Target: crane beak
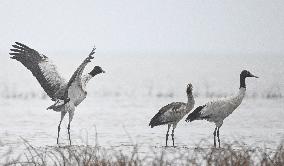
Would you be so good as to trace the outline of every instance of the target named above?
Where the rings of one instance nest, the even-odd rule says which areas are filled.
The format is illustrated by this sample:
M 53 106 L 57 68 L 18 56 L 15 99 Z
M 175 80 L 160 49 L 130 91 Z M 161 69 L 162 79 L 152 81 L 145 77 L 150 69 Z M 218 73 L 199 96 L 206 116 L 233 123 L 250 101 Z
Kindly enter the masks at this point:
M 252 74 L 251 73 L 251 77 L 259 78 L 259 77 Z

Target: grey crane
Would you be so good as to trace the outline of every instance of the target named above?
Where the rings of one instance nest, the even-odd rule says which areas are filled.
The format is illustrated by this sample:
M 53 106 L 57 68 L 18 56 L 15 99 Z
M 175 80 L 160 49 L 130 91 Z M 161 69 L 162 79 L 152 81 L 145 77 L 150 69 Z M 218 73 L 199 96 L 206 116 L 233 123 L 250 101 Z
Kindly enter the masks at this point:
M 29 47 L 19 42 L 15 42 L 12 46 L 11 53 L 8 53 L 12 56 L 10 58 L 14 59 L 22 63 L 33 75 L 38 81 L 41 86 L 47 94 L 55 103 L 46 109 L 51 109 L 58 112 L 61 112 L 61 118 L 58 126 L 57 139 L 57 144 L 59 144 L 59 136 L 61 123 L 64 117 L 67 112 L 69 113 L 68 134 L 70 146 L 71 145 L 70 130 L 70 124 L 73 118 L 75 107 L 79 105 L 87 96 L 86 85 L 90 80 L 90 79 L 99 74 L 104 72 L 101 67 L 95 66 L 92 71 L 82 76 L 83 71 L 87 64 L 94 58 L 95 50 L 96 48 L 94 47 L 91 52 L 88 56 L 75 71 L 69 81 L 67 83 L 65 80 L 57 71 L 56 67 L 48 57 Z
M 252 77 L 259 78 L 248 71 L 247 70 L 243 70 L 240 75 L 240 86 L 239 91 L 236 95 L 225 98 L 212 101 L 209 102 L 204 105 L 198 107 L 191 113 L 190 113 L 186 119 L 187 122 L 191 122 L 195 120 L 206 120 L 210 122 L 214 122 L 216 127 L 213 133 L 214 139 L 214 147 L 216 147 L 216 131 L 217 133 L 219 148 L 220 146 L 219 130 L 223 123 L 223 120 L 231 114 L 241 103 L 245 95 L 246 90 L 246 86 L 245 79 L 248 77 Z
M 171 133 L 173 143 L 173 147 L 175 146 L 174 143 L 174 131 L 176 127 L 178 122 L 187 114 L 193 109 L 195 102 L 192 92 L 192 84 L 188 84 L 186 90 L 187 95 L 188 99 L 187 103 L 179 102 L 173 102 L 161 108 L 157 114 L 152 118 L 149 124 L 149 125 L 152 128 L 156 126 L 168 124 L 168 129 L 166 135 L 166 147 L 168 146 L 167 142 L 168 142 L 169 131 L 171 126 L 172 126 L 172 135 Z

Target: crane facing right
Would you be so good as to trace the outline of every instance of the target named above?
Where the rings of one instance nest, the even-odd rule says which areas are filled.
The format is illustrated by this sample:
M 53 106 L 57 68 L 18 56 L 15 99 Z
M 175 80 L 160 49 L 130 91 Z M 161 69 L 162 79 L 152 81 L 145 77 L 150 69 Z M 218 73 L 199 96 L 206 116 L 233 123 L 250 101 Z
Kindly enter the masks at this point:
M 223 123 L 223 120 L 231 114 L 241 103 L 245 95 L 246 90 L 246 86 L 245 79 L 248 77 L 252 77 L 259 78 L 248 71 L 247 70 L 243 70 L 240 75 L 240 86 L 239 91 L 236 95 L 226 98 L 213 101 L 209 102 L 204 105 L 198 107 L 191 113 L 190 113 L 186 119 L 186 122 L 190 121 L 191 122 L 195 120 L 206 120 L 210 122 L 214 122 L 216 127 L 213 133 L 214 137 L 214 147 L 216 147 L 216 134 L 217 134 L 219 146 L 220 148 L 220 144 L 219 131 Z

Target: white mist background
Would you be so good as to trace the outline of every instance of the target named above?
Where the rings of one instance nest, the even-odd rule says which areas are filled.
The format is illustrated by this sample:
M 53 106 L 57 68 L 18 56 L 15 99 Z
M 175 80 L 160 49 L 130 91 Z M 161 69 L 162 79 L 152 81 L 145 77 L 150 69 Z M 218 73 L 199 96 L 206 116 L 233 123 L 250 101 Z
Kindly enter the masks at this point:
M 247 78 L 247 96 L 240 108 L 225 121 L 221 133 L 224 140 L 240 140 L 250 144 L 257 144 L 277 145 L 283 136 L 283 121 L 284 49 L 284 1 L 182 1 L 158 0 L 132 1 L 128 0 L 120 1 L 86 1 L 82 2 L 72 1 L 14 1 L 0 1 L 0 18 L 1 22 L 0 33 L 1 38 L 0 43 L 0 101 L 2 114 L 0 118 L 0 138 L 3 143 L 14 144 L 21 137 L 39 145 L 55 145 L 57 125 L 60 117 L 58 113 L 44 109 L 53 103 L 46 98 L 42 99 L 43 91 L 32 74 L 19 63 L 9 58 L 9 50 L 15 41 L 21 42 L 37 50 L 52 59 L 58 67 L 58 71 L 68 80 L 81 62 L 90 52 L 95 43 L 97 48 L 94 60 L 86 67 L 85 72 L 89 72 L 95 65 L 101 66 L 107 72 L 93 79 L 88 86 L 88 98 L 77 108 L 71 128 L 72 137 L 78 144 L 83 130 L 90 133 L 90 141 L 95 137 L 93 129 L 95 124 L 101 142 L 116 146 L 129 143 L 124 128 L 137 140 L 148 145 L 164 146 L 165 127 L 149 128 L 148 123 L 150 119 L 162 106 L 174 101 L 186 101 L 185 88 L 189 82 L 193 83 L 197 106 L 206 102 L 212 94 L 213 98 L 228 96 L 238 91 L 239 85 L 239 75 L 242 69 L 247 69 L 261 78 L 257 79 Z M 212 143 L 211 139 L 214 125 L 203 121 L 187 124 L 182 120 L 176 131 L 177 145 L 185 145 L 192 146 L 206 137 Z M 283 97 L 274 100 L 266 99 L 270 94 Z M 62 142 L 66 142 L 66 131 L 62 130 Z M 66 129 L 66 117 L 62 128 Z
M 192 0 L 192 1 L 183 0 L 179 1 L 167 0 L 152 0 L 138 1 L 124 0 L 120 1 L 108 0 L 104 1 L 88 0 L 80 2 L 74 0 L 66 1 L 41 1 L 31 0 L 27 1 L 13 0 L 11 1 L 0 1 L 1 37 L 1 51 L 5 53 L 14 41 L 20 41 L 43 51 L 48 55 L 54 55 L 54 53 L 68 55 L 68 53 L 84 51 L 90 49 L 95 41 L 100 50 L 106 53 L 116 53 L 132 55 L 144 53 L 153 54 L 188 53 L 216 55 L 224 54 L 229 55 L 235 55 L 266 54 L 270 56 L 276 54 L 282 54 L 284 38 L 283 32 L 284 20 L 284 2 L 280 0 L 264 1 L 253 0 L 243 1 L 227 1 L 223 0 L 207 1 Z
M 95 64 L 103 67 L 108 73 L 103 84 L 114 83 L 108 86 L 116 88 L 123 87 L 138 89 L 138 85 L 142 84 L 154 89 L 164 85 L 172 89 L 180 88 L 180 92 L 189 81 L 202 91 L 209 87 L 215 91 L 223 91 L 231 94 L 239 85 L 238 77 L 241 70 L 247 69 L 262 79 L 253 82 L 254 86 L 248 86 L 259 92 L 272 90 L 283 92 L 284 34 L 284 2 L 279 0 L 267 1 L 252 0 L 248 1 L 182 1 L 160 0 L 133 1 L 129 0 L 115 1 L 110 0 L 102 1 L 95 1 L 91 0 L 82 2 L 72 1 L 24 1 L 14 0 L 0 2 L 1 36 L 0 48 L 1 66 L 5 72 L 1 72 L 1 80 L 5 82 L 12 81 L 20 74 L 9 69 L 18 65 L 8 59 L 8 52 L 14 42 L 18 41 L 26 44 L 51 58 L 64 76 L 68 79 L 72 73 L 96 43 L 97 49 Z M 28 72 L 20 72 L 22 76 Z M 137 73 L 143 71 L 143 76 Z

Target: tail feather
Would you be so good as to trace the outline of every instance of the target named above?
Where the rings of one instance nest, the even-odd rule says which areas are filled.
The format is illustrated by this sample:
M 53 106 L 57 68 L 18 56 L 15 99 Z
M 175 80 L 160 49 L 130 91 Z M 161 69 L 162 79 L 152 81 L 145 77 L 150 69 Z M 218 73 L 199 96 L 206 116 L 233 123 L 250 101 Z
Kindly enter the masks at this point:
M 189 114 L 185 121 L 187 122 L 190 121 L 190 122 L 199 118 L 201 114 L 200 115 L 200 111 L 206 106 L 204 105 L 202 106 L 200 106 L 196 108 L 193 112 Z
M 172 111 L 175 110 L 179 110 L 184 104 L 184 106 L 187 104 L 180 102 L 173 102 L 161 108 L 157 114 L 152 118 L 149 124 L 149 125 L 152 128 L 156 126 L 172 123 L 176 120 L 174 116 Z
M 160 123 L 159 118 L 161 114 L 159 113 L 157 113 L 151 120 L 149 124 L 149 127 L 150 125 L 152 129 L 154 126 L 160 125 L 159 121 Z
M 167 124 L 171 122 L 172 121 L 166 121 L 168 120 L 164 119 L 161 117 L 163 113 L 159 112 L 151 119 L 151 120 L 149 124 L 150 127 L 151 125 L 151 129 L 152 128 L 156 126 Z
M 156 126 L 167 124 L 171 122 L 171 121 L 162 122 L 158 121 L 160 122 L 155 121 L 151 121 L 149 124 L 150 127 L 152 128 Z
M 149 124 L 150 127 L 152 128 L 157 125 L 152 121 L 154 120 L 151 120 Z

